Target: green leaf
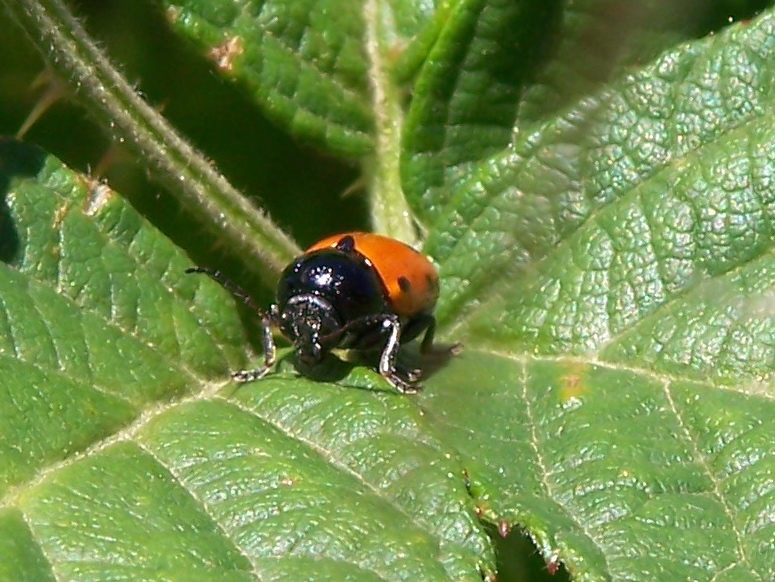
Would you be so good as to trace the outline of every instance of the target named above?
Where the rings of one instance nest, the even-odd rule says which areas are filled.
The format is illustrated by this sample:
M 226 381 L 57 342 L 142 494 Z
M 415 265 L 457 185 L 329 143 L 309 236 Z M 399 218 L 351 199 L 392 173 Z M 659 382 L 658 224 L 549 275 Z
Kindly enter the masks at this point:
M 293 2 L 253 0 L 215 3 L 198 0 L 173 0 L 164 2 L 170 21 L 180 32 L 193 40 L 215 60 L 222 72 L 244 83 L 269 115 L 292 133 L 318 143 L 339 154 L 353 156 L 368 153 L 374 145 L 374 116 L 369 77 L 372 65 L 366 44 L 370 42 L 380 42 L 400 48 L 427 20 L 431 6 L 405 1 L 377 2 L 380 20 L 392 22 L 390 37 L 368 40 L 366 20 L 378 17 L 369 13 L 368 3 L 339 0 Z
M 534 80 L 526 90 L 519 106 L 519 125 L 524 127 L 557 114 L 580 98 L 596 91 L 605 83 L 619 76 L 629 68 L 645 65 L 663 51 L 678 43 L 714 33 L 732 22 L 750 17 L 771 3 L 755 0 L 724 0 L 716 2 L 678 2 L 662 1 L 643 3 L 621 3 L 604 0 L 584 0 L 565 3 L 564 9 L 559 12 L 553 35 L 542 54 L 545 59 L 537 66 Z
M 542 103 L 539 83 L 559 79 L 564 57 L 526 62 L 573 14 L 520 4 L 470 0 L 443 7 L 431 18 L 417 20 L 406 58 L 395 62 L 402 83 L 417 71 L 402 137 L 401 173 L 408 198 L 429 232 L 425 249 L 439 263 L 443 287 L 437 313 L 441 338 L 465 343 L 463 355 L 438 363 L 418 396 L 393 394 L 375 371 L 360 367 L 333 371 L 328 382 L 299 378 L 283 363 L 265 379 L 236 389 L 227 374 L 249 360 L 236 307 L 210 280 L 181 275 L 186 263 L 177 250 L 105 189 L 14 143 L 0 165 L 8 175 L 7 225 L 13 235 L 0 248 L 10 266 L 0 269 L 3 377 L 11 379 L 0 417 L 4 501 L 0 529 L 0 573 L 27 579 L 98 579 L 105 571 L 116 577 L 183 579 L 477 580 L 493 575 L 495 556 L 480 521 L 526 529 L 547 561 L 563 562 L 576 580 L 767 580 L 775 579 L 775 425 L 773 276 L 773 77 L 775 17 L 772 12 L 679 46 L 655 39 L 663 52 L 645 66 L 613 67 L 604 78 Z M 615 20 L 600 35 L 619 33 Z M 334 152 L 350 147 L 322 140 Z M 583 65 L 568 80 L 585 78 Z M 151 253 L 138 240 L 154 241 Z
M 244 360 L 239 319 L 217 293 L 182 273 L 189 261 L 106 186 L 69 171 L 35 149 L 6 139 L 0 141 L 0 162 L 10 223 L 2 238 L 14 242 L 8 254 L 12 264 L 1 264 L 0 367 L 6 381 L 1 410 L 4 439 L 5 460 L 0 466 L 0 483 L 4 492 L 30 479 L 51 463 L 60 461 L 120 429 L 158 401 L 189 394 L 193 382 L 219 376 Z
M 438 384 L 450 386 L 460 376 L 477 379 L 462 389 L 433 388 L 422 395 L 432 420 L 461 453 L 486 517 L 526 526 L 545 556 L 560 556 L 577 580 L 713 580 L 726 571 L 726 579 L 769 579 L 773 574 L 772 543 L 775 521 L 771 475 L 775 467 L 770 445 L 775 436 L 773 392 L 723 388 L 708 381 L 695 382 L 641 368 L 585 358 L 520 356 L 478 352 L 467 360 L 456 361 L 439 374 Z M 481 429 L 481 419 L 486 417 L 488 430 Z M 513 389 L 504 389 L 505 378 Z
M 517 110 L 516 105 L 527 77 L 532 70 L 530 63 L 537 49 L 537 41 L 553 13 L 548 4 L 515 3 L 509 0 L 466 0 L 456 4 L 436 42 L 429 54 L 415 84 L 415 93 L 409 112 L 404 133 L 401 170 L 407 196 L 416 203 L 421 219 L 433 220 L 449 201 L 451 184 L 458 183 L 484 158 L 500 150 L 510 142 Z
M 463 405 L 444 392 L 427 408 L 448 424 L 455 446 L 470 462 L 469 471 L 490 518 L 526 524 L 546 556 L 560 555 L 579 580 L 771 579 L 775 571 L 772 440 L 775 436 L 772 371 L 775 363 L 775 320 L 772 309 L 774 221 L 771 70 L 775 19 L 769 14 L 715 36 L 674 48 L 643 69 L 628 74 L 517 140 L 513 146 L 480 161 L 451 191 L 426 247 L 440 260 L 445 285 L 438 313 L 450 336 L 474 346 L 477 364 L 454 362 L 441 373 L 473 378 Z M 484 417 L 495 430 L 469 429 Z
M 0 156 L 12 247 L 0 269 L 0 368 L 4 382 L 0 420 L 0 484 L 4 502 L 0 522 L 0 571 L 9 579 L 101 580 L 110 578 L 188 580 L 314 579 L 319 580 L 477 580 L 492 567 L 492 549 L 474 513 L 459 457 L 435 436 L 413 401 L 396 394 L 320 384 L 284 373 L 239 389 L 227 382 L 229 371 L 245 366 L 245 340 L 234 302 L 209 278 L 185 275 L 188 259 L 105 185 L 75 173 L 31 147 L 3 139 Z M 346 382 L 364 385 L 357 374 Z

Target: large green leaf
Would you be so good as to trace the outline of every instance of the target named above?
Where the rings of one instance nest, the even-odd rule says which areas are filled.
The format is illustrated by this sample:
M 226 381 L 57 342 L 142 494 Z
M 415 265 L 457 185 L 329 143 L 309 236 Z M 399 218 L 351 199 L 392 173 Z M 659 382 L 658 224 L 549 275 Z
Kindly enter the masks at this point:
M 582 580 L 769 580 L 775 571 L 775 524 L 772 441 L 775 436 L 772 372 L 775 361 L 775 320 L 772 312 L 774 220 L 772 169 L 775 165 L 771 114 L 775 19 L 769 14 L 715 36 L 671 49 L 646 68 L 630 73 L 525 135 L 516 134 L 514 144 L 468 168 L 462 181 L 456 169 L 446 169 L 446 194 L 431 186 L 422 194 L 442 208 L 426 247 L 440 260 L 445 284 L 439 315 L 451 335 L 480 350 L 481 368 L 468 368 L 476 396 L 460 407 L 449 394 L 433 400 L 478 481 L 492 519 L 504 516 L 527 525 L 548 557 L 558 552 Z M 484 417 L 500 429 L 487 432 L 472 428 Z
M 223 72 L 243 82 L 251 91 L 267 113 L 291 132 L 319 143 L 342 155 L 361 155 L 372 149 L 374 136 L 374 105 L 369 79 L 381 74 L 371 69 L 376 66 L 369 50 L 396 51 L 423 27 L 431 13 L 432 3 L 332 0 L 319 1 L 249 0 L 216 3 L 199 0 L 166 0 L 165 4 L 170 20 L 179 31 L 192 39 L 214 59 Z M 369 21 L 391 23 L 378 38 L 369 36 Z
M 576 100 L 594 91 L 629 67 L 644 65 L 663 50 L 679 42 L 708 34 L 767 5 L 759 0 L 715 0 L 711 2 L 674 2 L 670 0 L 659 0 L 638 3 L 614 2 L 607 0 L 562 1 L 562 10 L 558 10 L 554 31 L 543 53 L 545 60 L 537 70 L 535 78 L 526 89 L 519 108 L 520 128 L 542 120 L 569 106 Z
M 458 181 L 484 158 L 500 150 L 510 142 L 519 99 L 526 79 L 531 75 L 539 38 L 553 15 L 552 4 L 519 3 L 508 0 L 465 0 L 455 5 L 415 84 L 415 95 L 407 119 L 402 156 L 402 174 L 407 195 L 418 200 L 419 212 L 423 218 L 434 219 L 448 203 L 448 184 Z
M 154 579 L 477 580 L 494 572 L 493 552 L 479 520 L 526 528 L 547 560 L 564 562 L 576 580 L 772 580 L 775 576 L 775 409 L 772 371 L 775 364 L 773 151 L 772 118 L 775 17 L 771 12 L 703 39 L 672 46 L 642 68 L 610 69 L 614 80 L 586 83 L 579 93 L 542 103 L 532 78 L 558 80 L 562 54 L 541 71 L 523 63 L 537 37 L 574 18 L 522 4 L 465 0 L 411 30 L 417 76 L 404 130 L 403 175 L 407 197 L 429 229 L 426 249 L 439 263 L 444 288 L 438 310 L 442 337 L 465 342 L 465 352 L 440 367 L 417 396 L 395 395 L 375 372 L 362 368 L 335 373 L 336 383 L 301 378 L 285 365 L 265 379 L 236 389 L 226 373 L 250 360 L 236 306 L 207 279 L 182 276 L 186 258 L 112 193 L 32 149 L 6 141 L 1 158 L 6 207 L 0 273 L 4 405 L 0 414 L 4 503 L 0 519 L 0 576 L 12 579 Z M 362 68 L 355 81 L 370 99 Z M 350 148 L 323 140 L 334 152 Z
M 226 372 L 245 365 L 245 337 L 232 300 L 208 278 L 184 275 L 187 258 L 107 187 L 75 173 L 30 147 L 7 140 L 0 142 L 0 165 L 9 221 L 3 240 L 12 241 L 7 264 L 0 264 L 0 365 L 2 381 L 0 424 L 0 473 L 4 503 L 1 517 L 0 578 L 42 580 L 166 579 L 171 580 L 253 579 L 380 580 L 479 580 L 479 569 L 492 569 L 492 553 L 467 491 L 460 457 L 432 432 L 415 402 L 399 395 L 317 383 L 288 375 L 235 390 Z

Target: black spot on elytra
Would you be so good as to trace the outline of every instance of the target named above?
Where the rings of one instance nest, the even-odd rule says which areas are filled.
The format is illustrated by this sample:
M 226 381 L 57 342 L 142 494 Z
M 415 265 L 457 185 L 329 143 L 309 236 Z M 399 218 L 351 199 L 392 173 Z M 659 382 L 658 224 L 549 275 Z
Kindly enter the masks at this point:
M 355 246 L 354 239 L 351 235 L 346 235 L 339 240 L 336 245 L 337 249 L 344 252 L 348 252 L 348 253 L 353 251 Z
M 439 289 L 438 280 L 437 278 L 427 273 L 426 277 L 426 281 L 428 289 L 431 293 L 437 293 Z
M 403 293 L 408 293 L 411 289 L 411 284 L 409 280 L 405 277 L 401 275 L 398 279 L 398 283 L 399 287 Z

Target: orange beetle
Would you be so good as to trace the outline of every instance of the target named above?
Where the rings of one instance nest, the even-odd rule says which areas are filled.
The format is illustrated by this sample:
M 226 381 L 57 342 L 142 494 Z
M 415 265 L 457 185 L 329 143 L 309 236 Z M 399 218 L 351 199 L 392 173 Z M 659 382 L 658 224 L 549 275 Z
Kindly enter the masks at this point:
M 413 318 L 422 313 L 431 313 L 438 298 L 439 290 L 439 280 L 435 267 L 426 257 L 409 246 L 392 238 L 370 233 L 352 232 L 326 238 L 311 246 L 306 253 L 328 248 L 337 248 L 344 237 L 352 237 L 354 251 L 363 256 L 376 272 L 384 287 L 385 296 L 392 310 L 400 317 Z
M 256 309 L 261 317 L 264 365 L 257 369 L 236 372 L 232 375 L 239 381 L 249 381 L 261 378 L 276 361 L 275 346 L 270 327 L 276 326 L 293 344 L 297 358 L 306 364 L 316 364 L 334 347 L 366 351 L 380 349 L 378 371 L 401 392 L 413 392 L 418 389 L 421 370 L 398 370 L 396 361 L 399 345 L 412 340 L 425 331 L 420 350 L 427 352 L 432 349 L 435 326 L 433 311 L 439 292 L 439 280 L 435 268 L 427 258 L 410 247 L 394 239 L 370 233 L 350 232 L 326 238 L 313 245 L 291 263 L 281 274 L 276 293 L 276 302 L 266 311 L 254 306 L 246 294 L 213 269 L 194 267 L 186 272 L 206 272 Z

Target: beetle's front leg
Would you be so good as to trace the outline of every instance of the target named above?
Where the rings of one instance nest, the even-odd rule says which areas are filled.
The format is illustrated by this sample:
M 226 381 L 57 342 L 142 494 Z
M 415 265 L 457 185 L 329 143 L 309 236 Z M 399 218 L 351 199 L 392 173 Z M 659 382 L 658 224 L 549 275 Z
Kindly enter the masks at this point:
M 261 326 L 261 342 L 264 355 L 264 364 L 257 368 L 250 370 L 240 370 L 232 373 L 232 378 L 240 382 L 249 382 L 259 379 L 264 376 L 276 361 L 276 348 L 272 332 L 272 327 L 278 319 L 278 306 L 273 304 L 268 312 L 259 310 Z
M 249 382 L 260 378 L 269 370 L 276 360 L 276 350 L 271 331 L 272 325 L 275 325 L 279 318 L 279 310 L 277 305 L 272 305 L 269 312 L 261 309 L 243 289 L 229 279 L 219 270 L 206 267 L 195 266 L 186 269 L 185 273 L 203 273 L 208 275 L 245 304 L 259 316 L 262 334 L 261 341 L 264 354 L 264 366 L 251 370 L 242 370 L 231 373 L 232 378 L 240 382 Z
M 398 390 L 403 393 L 414 393 L 420 390 L 419 380 L 420 370 L 408 370 L 404 377 L 396 371 L 396 359 L 400 345 L 401 329 L 401 325 L 397 316 L 391 315 L 385 317 L 382 322 L 383 331 L 388 334 L 388 338 L 381 354 L 379 362 L 379 372 L 384 377 Z

